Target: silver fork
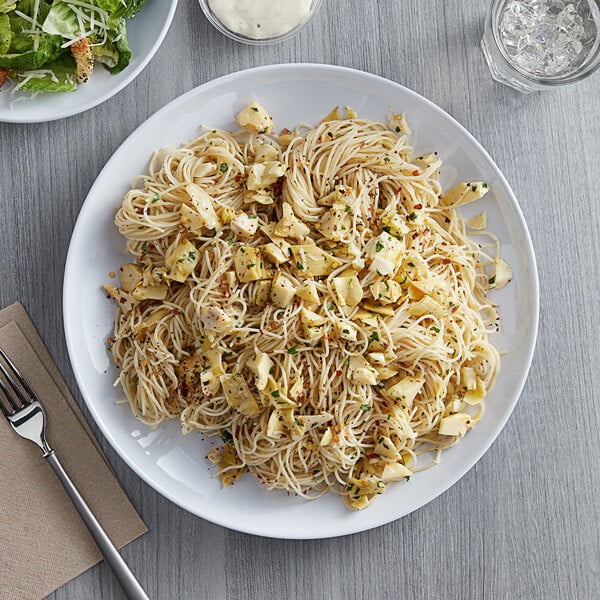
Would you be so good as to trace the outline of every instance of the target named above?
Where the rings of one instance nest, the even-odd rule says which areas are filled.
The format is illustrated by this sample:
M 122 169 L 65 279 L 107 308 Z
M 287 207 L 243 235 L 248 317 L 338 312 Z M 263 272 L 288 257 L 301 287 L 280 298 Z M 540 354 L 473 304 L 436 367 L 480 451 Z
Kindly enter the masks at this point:
M 0 409 L 17 434 L 36 443 L 41 449 L 44 456 L 55 472 L 88 529 L 98 548 L 119 582 L 128 598 L 132 600 L 150 600 L 86 503 L 62 466 L 55 452 L 48 444 L 45 434 L 46 415 L 37 395 L 6 354 L 0 348 L 0 354 L 6 366 L 0 360 L 0 370 L 4 376 L 5 382 L 0 376 L 0 387 L 6 403 L 0 397 Z

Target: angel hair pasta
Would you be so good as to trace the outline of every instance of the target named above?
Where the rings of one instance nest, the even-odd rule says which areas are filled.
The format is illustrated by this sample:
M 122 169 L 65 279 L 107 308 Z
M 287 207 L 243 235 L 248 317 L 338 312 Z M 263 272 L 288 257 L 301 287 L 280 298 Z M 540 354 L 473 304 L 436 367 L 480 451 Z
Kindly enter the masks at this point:
M 343 117 L 336 109 L 315 127 L 302 125 L 274 136 L 272 119 L 264 108 L 253 102 L 237 116 L 241 130 L 234 133 L 212 129 L 180 147 L 157 151 L 139 188 L 127 192 L 114 219 L 136 261 L 120 266 L 120 287 L 104 286 L 118 306 L 110 348 L 120 371 L 119 380 L 135 415 L 150 426 L 177 417 L 185 433 L 195 430 L 224 441 L 210 453 L 226 486 L 247 470 L 269 488 L 281 488 L 312 499 L 331 489 L 355 510 L 365 507 L 392 482 L 408 479 L 412 473 L 438 461 L 440 452 L 458 441 L 481 417 L 484 399 L 497 374 L 500 357 L 487 339 L 497 317 L 494 305 L 485 296 L 490 284 L 500 288 L 510 277 L 510 268 L 497 255 L 488 257 L 466 234 L 467 226 L 455 207 L 485 195 L 486 183 L 463 182 L 444 194 L 437 177 L 442 162 L 434 153 L 414 158 L 404 117 L 395 113 L 386 124 L 359 118 L 350 108 Z M 484 227 L 484 214 L 472 226 Z

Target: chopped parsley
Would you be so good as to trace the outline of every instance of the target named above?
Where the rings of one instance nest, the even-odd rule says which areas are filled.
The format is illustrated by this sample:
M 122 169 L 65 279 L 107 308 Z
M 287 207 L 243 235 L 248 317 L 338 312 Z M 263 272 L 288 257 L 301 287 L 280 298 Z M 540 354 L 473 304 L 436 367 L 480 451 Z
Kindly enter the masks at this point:
M 280 392 L 279 390 L 275 390 L 271 392 L 271 396 L 272 396 L 276 398 L 280 397 Z
M 384 247 L 384 245 L 379 241 L 377 241 L 375 248 L 376 252 L 380 252 Z
M 298 353 L 297 347 L 295 346 L 293 346 L 287 349 L 287 353 L 291 355 L 294 355 Z
M 372 332 L 369 338 L 369 339 L 371 342 L 376 341 L 380 341 L 379 335 L 378 332 L 374 331 L 375 332 Z
M 228 169 L 228 165 L 225 163 L 221 163 L 219 169 L 221 173 L 223 173 L 227 172 Z
M 224 442 L 232 444 L 233 440 L 233 436 L 231 434 L 228 430 L 222 430 L 220 434 L 220 436 Z
M 151 201 L 152 204 L 159 202 L 161 199 L 160 195 L 157 193 L 155 193 L 152 198 Z

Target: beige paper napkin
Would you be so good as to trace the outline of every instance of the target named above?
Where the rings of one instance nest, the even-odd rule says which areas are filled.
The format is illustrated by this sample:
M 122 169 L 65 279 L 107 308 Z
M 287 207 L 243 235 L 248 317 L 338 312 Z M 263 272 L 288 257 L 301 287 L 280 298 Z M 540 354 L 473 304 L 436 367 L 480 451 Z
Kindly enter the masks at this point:
M 0 416 L 0 600 L 39 600 L 97 563 L 101 557 L 80 518 L 38 447 L 14 433 L 4 418 Z M 121 488 L 68 389 L 22 306 L 16 303 L 0 312 L 0 344 L 39 395 L 47 415 L 47 435 L 50 445 L 55 449 L 65 468 L 113 542 L 119 549 L 148 530 Z

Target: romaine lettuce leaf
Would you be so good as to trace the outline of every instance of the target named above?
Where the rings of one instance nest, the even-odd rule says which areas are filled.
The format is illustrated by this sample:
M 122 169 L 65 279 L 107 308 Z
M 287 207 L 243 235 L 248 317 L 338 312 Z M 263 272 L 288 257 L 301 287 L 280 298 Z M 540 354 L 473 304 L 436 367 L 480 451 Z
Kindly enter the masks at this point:
M 121 19 L 118 24 L 115 32 L 109 32 L 109 39 L 118 39 L 113 44 L 118 54 L 117 62 L 113 67 L 106 64 L 104 66 L 111 74 L 115 74 L 126 68 L 129 64 L 131 57 L 131 51 L 127 41 L 126 32 L 126 24 L 124 19 Z
M 80 34 L 80 25 L 76 14 L 68 4 L 60 0 L 53 3 L 43 23 L 42 28 L 45 33 L 64 36 L 64 38 L 71 39 L 77 38 Z
M 114 18 L 132 18 L 142 7 L 147 0 L 96 0 L 95 4 L 99 7 L 105 10 Z
M 59 57 L 65 51 L 60 47 L 64 40 L 61 36 L 45 35 L 39 36 L 37 46 L 30 32 L 32 27 L 31 22 L 13 13 L 8 14 L 11 33 L 10 45 L 6 51 L 0 54 L 0 68 L 19 69 L 26 70 L 37 69 Z M 19 0 L 18 9 L 25 14 L 34 14 L 34 5 L 32 0 Z M 43 0 L 40 0 L 38 7 L 38 23 L 42 21 L 50 10 L 50 5 Z
M 44 66 L 44 71 L 49 69 L 50 73 L 42 74 L 39 72 L 34 72 L 32 77 L 32 72 L 25 71 L 19 74 L 19 78 L 24 82 L 19 86 L 19 90 L 34 92 L 46 91 L 53 92 L 64 92 L 75 91 L 77 86 L 76 77 L 76 68 L 74 60 L 69 54 L 65 54 L 58 59 Z
M 0 14 L 3 13 L 7 13 L 15 9 L 16 7 L 16 3 L 11 0 L 0 0 Z
M 0 14 L 0 55 L 7 53 L 10 47 L 11 40 L 12 36 L 12 32 L 8 15 L 4 14 Z

